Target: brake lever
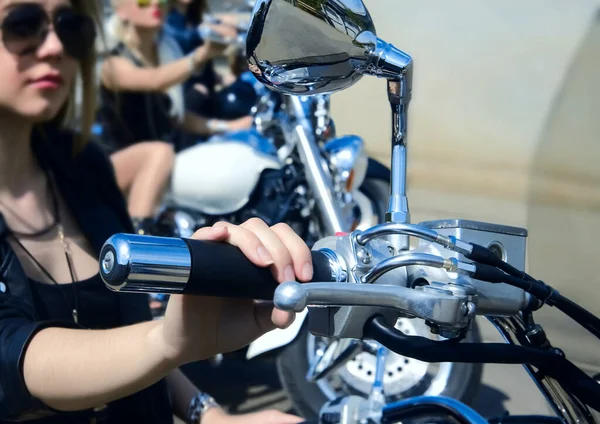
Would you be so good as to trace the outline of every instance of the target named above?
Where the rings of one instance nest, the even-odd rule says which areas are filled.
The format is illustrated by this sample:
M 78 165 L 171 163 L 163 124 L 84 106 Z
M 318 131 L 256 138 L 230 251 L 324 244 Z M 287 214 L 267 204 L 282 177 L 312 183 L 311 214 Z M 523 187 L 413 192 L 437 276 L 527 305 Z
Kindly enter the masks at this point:
M 377 285 L 329 283 L 307 283 L 287 282 L 280 285 L 275 291 L 274 304 L 279 309 L 287 311 L 300 312 L 309 306 L 325 306 L 329 307 L 344 306 L 368 306 L 388 308 L 396 310 L 413 317 L 418 317 L 445 327 L 461 328 L 468 324 L 469 319 L 474 311 L 474 305 L 470 305 L 469 296 L 447 290 L 433 285 L 411 289 L 399 286 L 387 285 Z

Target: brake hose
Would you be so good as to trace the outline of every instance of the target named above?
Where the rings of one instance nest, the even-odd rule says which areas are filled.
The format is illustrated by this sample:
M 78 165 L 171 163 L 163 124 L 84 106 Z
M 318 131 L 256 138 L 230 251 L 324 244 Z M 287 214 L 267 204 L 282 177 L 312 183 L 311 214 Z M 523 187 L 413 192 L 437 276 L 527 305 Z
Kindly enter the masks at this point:
M 375 316 L 368 321 L 364 328 L 364 337 L 376 340 L 384 346 L 396 353 L 430 363 L 448 362 L 473 363 L 529 364 L 534 366 L 547 375 L 553 378 L 582 401 L 600 413 L 600 384 L 586 374 L 565 358 L 564 354 L 559 348 L 543 349 L 499 343 L 457 343 L 452 340 L 437 341 L 418 336 L 408 336 L 397 329 L 392 325 L 387 324 L 382 316 Z
M 600 319 L 584 308 L 562 295 L 557 291 L 543 282 L 532 278 L 525 280 L 509 275 L 493 266 L 485 264 L 477 264 L 473 278 L 492 283 L 505 283 L 520 288 L 536 297 L 543 302 L 560 310 L 579 324 L 595 336 L 600 339 Z

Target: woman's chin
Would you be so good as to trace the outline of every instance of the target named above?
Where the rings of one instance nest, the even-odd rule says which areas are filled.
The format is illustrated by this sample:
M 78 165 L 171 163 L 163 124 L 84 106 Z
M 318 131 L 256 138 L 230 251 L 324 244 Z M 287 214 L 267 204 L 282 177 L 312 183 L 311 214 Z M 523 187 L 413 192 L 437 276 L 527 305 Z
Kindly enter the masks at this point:
M 164 24 L 164 20 L 161 18 L 155 18 L 153 17 L 145 22 L 137 25 L 138 27 L 148 31 L 158 31 L 162 28 Z
M 58 107 L 52 104 L 47 104 L 45 105 L 35 105 L 38 107 L 30 107 L 34 105 L 31 105 L 25 110 L 22 111 L 21 115 L 29 120 L 35 124 L 43 123 L 50 121 L 56 117 L 60 111 L 60 107 Z

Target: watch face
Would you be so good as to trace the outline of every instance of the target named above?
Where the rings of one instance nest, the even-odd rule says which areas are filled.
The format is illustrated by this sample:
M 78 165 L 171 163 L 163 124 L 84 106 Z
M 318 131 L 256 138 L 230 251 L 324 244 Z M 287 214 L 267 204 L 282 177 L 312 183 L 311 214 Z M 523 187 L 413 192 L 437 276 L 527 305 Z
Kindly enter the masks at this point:
M 198 393 L 192 400 L 190 404 L 188 415 L 188 424 L 197 424 L 200 420 L 204 413 L 213 407 L 219 407 L 218 403 L 210 395 L 203 393 Z
M 215 402 L 213 398 L 209 395 L 208 395 L 205 394 L 200 397 L 200 402 L 202 406 L 206 406 L 211 405 Z

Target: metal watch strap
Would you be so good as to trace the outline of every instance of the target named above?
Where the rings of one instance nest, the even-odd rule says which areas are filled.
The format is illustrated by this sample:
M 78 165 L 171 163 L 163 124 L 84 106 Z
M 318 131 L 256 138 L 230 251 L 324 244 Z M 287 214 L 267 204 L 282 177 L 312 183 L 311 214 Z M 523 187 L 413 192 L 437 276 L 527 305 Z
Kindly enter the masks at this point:
M 198 392 L 192 399 L 190 403 L 187 415 L 187 424 L 199 424 L 201 419 L 206 412 L 210 409 L 214 407 L 219 407 L 219 405 L 211 395 L 202 392 Z

